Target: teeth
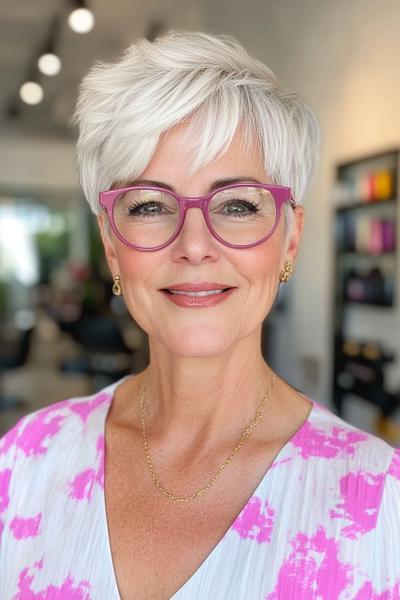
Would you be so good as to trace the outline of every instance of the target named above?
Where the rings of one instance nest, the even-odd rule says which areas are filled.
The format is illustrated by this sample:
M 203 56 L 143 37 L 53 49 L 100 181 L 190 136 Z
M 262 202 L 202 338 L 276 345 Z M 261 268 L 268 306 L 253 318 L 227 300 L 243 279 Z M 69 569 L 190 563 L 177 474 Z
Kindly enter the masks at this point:
M 222 292 L 223 290 L 222 289 L 218 289 L 218 290 L 197 291 L 189 291 L 167 290 L 171 293 L 175 295 L 181 295 L 200 296 L 205 296 L 217 294 Z

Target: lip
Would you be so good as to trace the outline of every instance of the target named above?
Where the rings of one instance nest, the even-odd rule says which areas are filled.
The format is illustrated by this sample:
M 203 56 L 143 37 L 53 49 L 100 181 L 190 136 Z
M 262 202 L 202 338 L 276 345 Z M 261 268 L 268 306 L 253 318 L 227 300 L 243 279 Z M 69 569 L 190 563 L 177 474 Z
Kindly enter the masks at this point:
M 186 282 L 179 284 L 171 285 L 161 289 L 161 291 L 167 290 L 188 291 L 204 291 L 220 289 L 232 288 L 235 286 L 231 286 L 225 283 L 215 282 Z
M 170 294 L 166 289 L 160 290 L 166 298 L 178 306 L 190 308 L 199 308 L 213 306 L 222 302 L 230 296 L 234 292 L 236 288 L 230 288 L 225 291 L 220 293 L 207 296 L 202 296 L 178 295 Z M 209 288 L 212 289 L 222 289 L 220 288 Z M 195 291 L 203 291 L 201 290 L 192 290 Z

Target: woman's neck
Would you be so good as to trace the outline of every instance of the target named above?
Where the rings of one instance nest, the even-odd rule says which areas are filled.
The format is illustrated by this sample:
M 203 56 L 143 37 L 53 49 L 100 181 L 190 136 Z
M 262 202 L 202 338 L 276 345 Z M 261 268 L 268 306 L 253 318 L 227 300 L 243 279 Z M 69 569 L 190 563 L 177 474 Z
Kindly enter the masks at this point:
M 140 376 L 138 394 L 141 395 L 142 383 L 146 383 L 145 398 L 146 407 L 145 416 L 146 426 L 153 440 L 168 446 L 180 440 L 188 445 L 201 443 L 204 447 L 213 448 L 219 442 L 223 442 L 224 438 L 231 443 L 233 438 L 237 437 L 253 419 L 257 408 L 263 399 L 271 382 L 272 373 L 261 354 L 249 353 L 231 353 L 227 356 L 201 358 L 176 357 L 167 352 L 164 356 L 160 348 L 150 346 L 151 363 Z M 265 405 L 265 418 L 268 418 L 268 404 L 272 401 L 273 389 Z

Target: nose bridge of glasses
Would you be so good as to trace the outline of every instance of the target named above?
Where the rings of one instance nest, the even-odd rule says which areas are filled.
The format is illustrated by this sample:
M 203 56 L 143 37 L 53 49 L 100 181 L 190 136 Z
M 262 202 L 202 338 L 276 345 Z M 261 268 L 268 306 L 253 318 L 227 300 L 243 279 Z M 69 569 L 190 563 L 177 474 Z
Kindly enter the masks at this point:
M 187 210 L 191 208 L 197 208 L 202 211 L 204 220 L 208 227 L 208 220 L 206 212 L 208 201 L 209 196 L 194 196 L 190 197 L 180 197 L 181 203 L 181 212 L 182 226 L 186 220 L 187 214 Z
M 199 221 L 196 221 L 196 218 L 193 213 L 189 226 L 190 232 L 195 222 L 200 226 L 203 236 L 206 230 L 210 236 L 216 237 L 210 226 L 207 210 L 208 203 L 210 196 L 194 196 L 190 197 L 180 197 L 181 203 L 181 210 L 180 225 L 177 234 L 181 233 L 183 228 L 189 227 L 188 226 L 187 216 L 188 217 L 187 209 L 196 208 L 200 210 L 203 214 L 198 216 Z M 194 217 L 195 221 L 192 220 Z
M 202 208 L 206 206 L 208 196 L 192 196 L 190 197 L 181 197 L 181 201 L 183 210 L 185 211 L 189 208 L 197 208 L 204 209 Z
M 192 197 L 181 197 L 181 225 L 182 227 L 186 221 L 187 223 L 187 210 L 191 208 L 196 208 L 200 210 L 203 214 L 201 216 L 209 229 L 208 220 L 206 213 L 206 210 L 208 197 L 200 196 Z

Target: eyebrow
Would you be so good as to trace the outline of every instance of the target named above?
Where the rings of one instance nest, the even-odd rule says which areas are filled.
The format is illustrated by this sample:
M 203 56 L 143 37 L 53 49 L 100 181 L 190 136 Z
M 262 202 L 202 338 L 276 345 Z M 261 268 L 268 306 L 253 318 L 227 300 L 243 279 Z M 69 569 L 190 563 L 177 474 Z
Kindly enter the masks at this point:
M 248 182 L 261 183 L 259 180 L 253 177 L 241 176 L 239 177 L 226 178 L 215 181 L 210 187 L 209 190 L 211 192 L 215 190 L 219 189 L 231 184 Z M 173 186 L 159 181 L 148 179 L 136 179 L 125 186 L 151 186 L 163 188 L 171 191 L 177 193 Z

